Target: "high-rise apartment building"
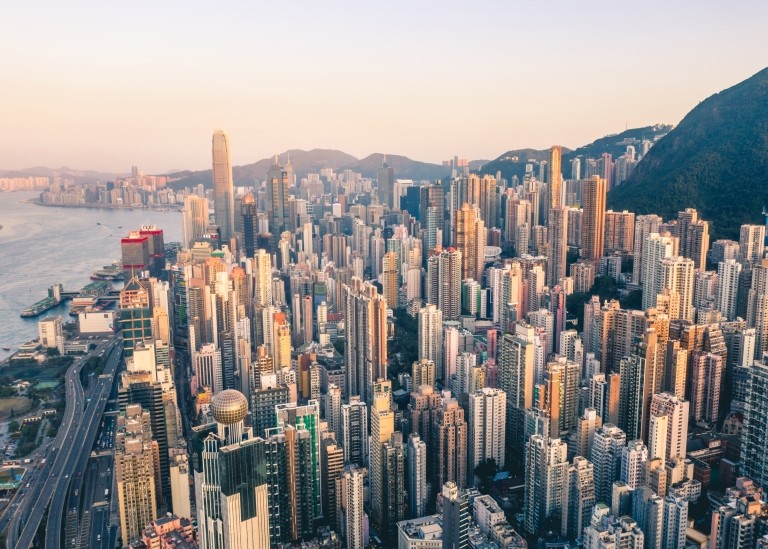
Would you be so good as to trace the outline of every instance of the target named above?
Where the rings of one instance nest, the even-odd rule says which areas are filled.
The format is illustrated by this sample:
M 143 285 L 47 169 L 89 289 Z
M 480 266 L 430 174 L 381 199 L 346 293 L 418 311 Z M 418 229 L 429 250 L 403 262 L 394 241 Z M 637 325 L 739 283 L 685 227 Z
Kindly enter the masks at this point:
M 340 512 L 337 517 L 337 522 L 340 527 L 339 531 L 346 541 L 346 549 L 364 549 L 366 545 L 364 499 L 365 470 L 354 466 L 347 466 L 335 481 L 338 500 L 338 505 Z
M 658 233 L 663 220 L 659 215 L 642 215 L 636 217 L 634 234 L 632 283 L 638 285 L 645 286 L 645 282 L 643 278 L 644 270 L 645 247 L 647 239 L 651 233 Z
M 582 206 L 583 210 L 581 238 L 581 247 L 580 256 L 585 259 L 596 261 L 600 259 L 604 253 L 605 221 L 606 189 L 606 180 L 597 176 L 586 179 L 583 184 L 583 191 Z
M 687 448 L 687 441 L 689 414 L 689 402 L 674 394 L 667 392 L 654 394 L 651 400 L 650 414 L 651 418 L 661 416 L 667 417 L 666 428 L 665 456 L 659 456 L 652 444 L 651 449 L 653 457 L 663 457 L 665 461 L 675 461 L 685 459 Z
M 434 304 L 442 312 L 443 320 L 457 320 L 461 314 L 462 251 L 450 247 L 436 255 L 430 256 L 427 261 L 426 298 L 427 303 Z
M 485 225 L 480 217 L 478 208 L 465 202 L 456 213 L 456 230 L 455 239 L 456 247 L 461 253 L 462 263 L 461 276 L 462 280 L 469 278 L 476 280 L 481 280 L 485 261 L 486 230 Z
M 519 455 L 523 451 L 525 442 L 523 435 L 525 412 L 533 406 L 534 367 L 534 327 L 518 322 L 515 334 L 505 333 L 499 345 L 498 368 L 498 378 L 499 388 L 506 393 L 507 410 L 506 417 L 506 433 L 510 442 L 507 446 L 507 463 L 512 459 L 512 454 Z
M 558 283 L 560 279 L 564 278 L 566 274 L 566 269 L 568 245 L 568 220 L 569 208 L 562 206 L 555 206 L 549 210 L 548 228 L 547 271 L 548 275 L 547 280 L 549 286 L 552 287 Z
M 493 458 L 499 469 L 503 469 L 505 464 L 506 424 L 506 393 L 500 389 L 488 388 L 483 388 L 469 395 L 468 416 L 469 432 L 468 436 L 469 450 L 469 476 L 474 479 L 474 470 L 481 463 Z
M 209 215 L 209 207 L 207 198 L 202 197 L 195 195 L 187 195 L 184 200 L 184 208 L 182 212 L 183 218 L 183 236 L 185 245 L 191 247 L 194 241 L 203 238 L 207 231 L 210 224 Z
M 395 252 L 387 252 L 382 259 L 383 295 L 388 307 L 394 309 L 399 308 L 400 304 L 400 291 L 401 285 L 400 262 L 399 255 Z
M 718 310 L 722 313 L 726 320 L 731 321 L 735 320 L 738 301 L 739 277 L 743 266 L 735 260 L 731 259 L 718 263 L 717 280 L 717 292 L 716 305 Z
M 346 327 L 345 348 L 345 395 L 348 398 L 359 394 L 369 406 L 373 401 L 373 385 L 375 380 L 386 376 L 387 354 L 387 304 L 383 296 L 378 293 L 376 287 L 357 278 L 353 278 L 350 286 L 343 284 L 341 309 L 344 313 Z
M 341 441 L 344 452 L 344 462 L 351 463 L 363 467 L 367 466 L 368 460 L 368 408 L 365 402 L 358 396 L 351 396 L 348 403 L 342 404 L 341 409 L 342 430 L 343 436 Z
M 573 464 L 568 467 L 566 480 L 564 484 L 562 520 L 561 533 L 569 539 L 574 540 L 580 537 L 584 529 L 590 522 L 596 501 L 595 496 L 595 488 L 594 465 L 585 457 L 578 455 L 573 460 Z
M 533 534 L 539 533 L 546 521 L 554 518 L 561 519 L 564 503 L 565 485 L 568 479 L 567 443 L 558 438 L 552 439 L 538 435 L 532 435 L 526 444 L 525 463 L 525 528 L 528 533 Z
M 618 253 L 625 257 L 630 255 L 634 252 L 635 236 L 635 214 L 627 211 L 615 212 L 609 209 L 605 214 L 605 235 L 604 242 L 606 255 Z
M 612 486 L 614 481 L 620 479 L 621 455 L 626 442 L 626 434 L 615 425 L 607 423 L 595 432 L 590 460 L 594 465 L 595 489 L 597 503 L 607 503 L 611 502 Z
M 216 130 L 213 135 L 212 142 L 212 171 L 214 191 L 214 217 L 221 233 L 222 242 L 228 245 L 235 232 L 235 226 L 234 217 L 235 213 L 234 198 L 234 188 L 229 144 L 227 136 L 223 130 Z
M 768 392 L 768 362 L 764 360 L 756 360 L 750 370 L 750 379 L 748 384 L 744 428 L 741 438 L 741 452 L 742 474 L 753 480 L 758 485 L 764 489 L 768 489 L 768 408 L 765 404 L 765 397 Z
M 159 452 L 157 443 L 152 438 L 150 414 L 139 405 L 130 405 L 118 417 L 115 439 L 115 472 L 122 539 L 127 543 L 139 538 L 145 527 L 157 518 L 156 479 L 159 474 Z
M 690 208 L 686 208 L 685 210 L 678 213 L 677 224 L 675 228 L 675 234 L 679 239 L 679 252 L 681 256 L 691 259 L 694 263 L 695 268 L 701 270 L 706 270 L 706 255 L 709 250 L 709 223 L 699 219 L 697 210 Z
M 384 452 L 384 445 L 388 442 L 395 431 L 394 424 L 394 413 L 391 409 L 391 382 L 380 379 L 375 382 L 371 412 L 371 427 L 369 460 L 371 503 L 371 514 L 374 525 L 383 533 L 388 527 L 387 519 L 388 513 L 387 505 L 388 501 L 386 479 L 386 464 Z
M 643 299 L 642 306 L 643 310 L 656 306 L 657 295 L 661 293 L 661 273 L 660 264 L 663 259 L 670 258 L 677 255 L 678 243 L 678 239 L 668 234 L 662 235 L 658 233 L 650 233 L 645 241 L 641 260 L 642 266 L 642 270 L 640 274 L 643 288 Z
M 549 158 L 547 166 L 548 174 L 547 183 L 549 187 L 549 192 L 548 209 L 552 209 L 563 205 L 562 192 L 563 194 L 562 181 L 562 175 L 561 162 L 562 148 L 558 144 L 549 149 Z
M 742 225 L 740 229 L 739 250 L 739 261 L 746 267 L 752 264 L 760 262 L 763 258 L 765 251 L 765 225 Z
M 433 425 L 433 450 L 435 462 L 433 473 L 436 480 L 434 485 L 439 486 L 451 481 L 462 488 L 467 486 L 467 470 L 468 458 L 467 454 L 468 434 L 468 427 L 465 417 L 464 410 L 454 398 L 443 398 L 441 407 L 436 412 L 437 417 Z
M 408 439 L 407 452 L 407 489 L 409 497 L 409 514 L 411 518 L 423 517 L 426 513 L 428 496 L 427 487 L 427 447 L 424 441 L 417 435 L 411 434 Z
M 443 352 L 443 312 L 431 303 L 419 310 L 418 317 L 418 356 L 419 360 L 428 360 L 434 362 L 435 372 L 436 379 L 445 379 L 444 373 Z

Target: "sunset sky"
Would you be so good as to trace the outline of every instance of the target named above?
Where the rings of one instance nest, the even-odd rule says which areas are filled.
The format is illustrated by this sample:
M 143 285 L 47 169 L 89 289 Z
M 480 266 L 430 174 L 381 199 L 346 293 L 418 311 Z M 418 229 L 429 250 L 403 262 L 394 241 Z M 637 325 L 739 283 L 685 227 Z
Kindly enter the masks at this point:
M 436 163 L 455 154 L 469 159 L 493 158 L 507 150 L 522 147 L 544 148 L 556 143 L 573 148 L 609 133 L 658 122 L 677 123 L 699 101 L 754 74 L 768 63 L 768 1 L 752 0 L 730 4 L 712 1 L 570 2 L 540 2 L 332 2 L 11 2 L 4 5 L 0 35 L 0 169 L 19 169 L 37 165 L 125 172 L 134 164 L 147 173 L 210 168 L 211 133 L 220 127 L 229 134 L 233 164 L 245 164 L 290 148 L 336 148 L 362 158 L 375 151 L 400 154 Z

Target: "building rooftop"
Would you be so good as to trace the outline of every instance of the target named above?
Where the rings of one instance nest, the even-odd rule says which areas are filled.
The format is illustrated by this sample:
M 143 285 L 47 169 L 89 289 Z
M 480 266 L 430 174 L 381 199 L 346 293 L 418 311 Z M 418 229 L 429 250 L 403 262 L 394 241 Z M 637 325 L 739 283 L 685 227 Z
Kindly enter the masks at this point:
M 404 533 L 406 537 L 413 539 L 430 540 L 438 540 L 442 539 L 442 525 L 439 515 L 429 515 L 424 517 L 398 522 L 398 529 Z

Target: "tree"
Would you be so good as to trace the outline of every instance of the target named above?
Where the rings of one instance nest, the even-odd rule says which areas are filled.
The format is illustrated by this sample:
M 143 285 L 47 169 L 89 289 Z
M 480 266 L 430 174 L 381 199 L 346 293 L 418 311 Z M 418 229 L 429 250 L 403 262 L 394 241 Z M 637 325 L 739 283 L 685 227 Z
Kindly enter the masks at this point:
M 482 461 L 476 466 L 474 473 L 475 477 L 479 479 L 480 483 L 480 491 L 487 494 L 490 490 L 491 482 L 497 473 L 498 471 L 498 466 L 494 458 L 489 458 Z

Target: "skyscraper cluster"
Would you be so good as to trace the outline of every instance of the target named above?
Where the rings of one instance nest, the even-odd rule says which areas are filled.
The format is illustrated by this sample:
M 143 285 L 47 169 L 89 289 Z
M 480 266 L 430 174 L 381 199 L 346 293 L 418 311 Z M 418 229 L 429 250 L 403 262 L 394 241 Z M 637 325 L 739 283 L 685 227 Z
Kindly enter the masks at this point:
M 194 511 L 202 548 L 271 547 L 302 542 L 351 547 L 523 547 L 537 539 L 595 547 L 685 547 L 690 524 L 713 540 L 729 539 L 747 528 L 755 540 L 763 534 L 758 494 L 768 483 L 764 468 L 768 423 L 762 396 L 768 386 L 768 271 L 762 226 L 743 226 L 740 241 L 710 249 L 710 225 L 689 207 L 673 219 L 607 210 L 607 193 L 626 178 L 636 160 L 633 148 L 622 157 L 578 158 L 559 146 L 528 167 L 523 178 L 457 171 L 443 182 L 401 180 L 385 162 L 372 179 L 353 172 L 296 173 L 278 157 L 257 184 L 234 191 L 226 137 L 214 134 L 214 224 L 207 219 L 205 199 L 189 198 L 184 247 L 165 271 L 168 282 L 135 275 L 126 285 L 120 306 L 129 365 L 122 381 L 121 491 L 126 502 L 124 537 L 135 538 L 170 505 L 180 518 Z M 194 507 L 176 502 L 188 458 L 194 478 Z M 708 523 L 696 503 L 707 494 L 719 507 Z M 521 479 L 522 488 L 511 501 L 503 491 L 509 477 Z M 173 375 L 165 352 L 173 345 Z

